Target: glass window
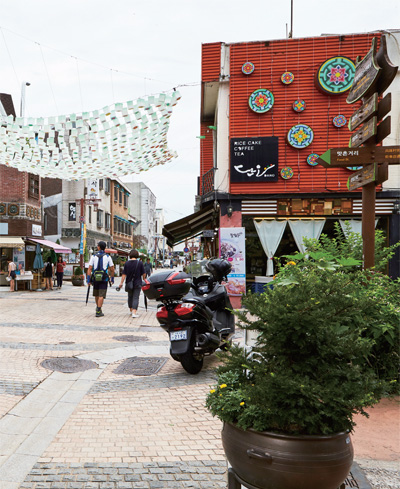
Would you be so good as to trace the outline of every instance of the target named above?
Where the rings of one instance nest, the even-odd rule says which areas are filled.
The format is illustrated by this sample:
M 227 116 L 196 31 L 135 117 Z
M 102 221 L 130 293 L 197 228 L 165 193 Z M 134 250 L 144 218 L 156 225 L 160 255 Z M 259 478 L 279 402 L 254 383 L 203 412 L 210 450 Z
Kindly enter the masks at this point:
M 39 175 L 29 174 L 29 188 L 28 193 L 29 197 L 32 197 L 38 199 L 39 197 Z
M 119 204 L 122 204 L 122 192 L 120 188 L 119 193 Z
M 117 202 L 118 200 L 118 186 L 116 185 L 114 185 L 114 202 Z

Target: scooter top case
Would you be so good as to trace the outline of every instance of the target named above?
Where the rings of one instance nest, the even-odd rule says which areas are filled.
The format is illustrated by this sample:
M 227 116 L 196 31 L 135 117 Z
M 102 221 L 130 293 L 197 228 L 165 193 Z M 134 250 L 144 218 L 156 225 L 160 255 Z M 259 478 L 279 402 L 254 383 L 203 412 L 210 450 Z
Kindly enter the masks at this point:
M 171 271 L 162 271 L 151 275 L 150 277 L 146 278 L 142 287 L 142 291 L 148 299 L 162 300 L 167 299 L 181 298 L 182 297 L 189 292 L 191 285 L 191 278 L 185 272 Z

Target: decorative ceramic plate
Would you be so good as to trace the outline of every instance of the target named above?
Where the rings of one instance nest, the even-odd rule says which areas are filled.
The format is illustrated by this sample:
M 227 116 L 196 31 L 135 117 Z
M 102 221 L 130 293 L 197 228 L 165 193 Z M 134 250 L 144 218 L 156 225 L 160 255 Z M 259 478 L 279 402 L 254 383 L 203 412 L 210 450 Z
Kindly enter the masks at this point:
M 242 73 L 246 75 L 249 75 L 253 73 L 255 69 L 255 65 L 251 62 L 247 62 L 242 65 Z
M 259 113 L 264 113 L 270 110 L 274 103 L 274 98 L 273 93 L 266 89 L 257 89 L 250 95 L 249 100 L 249 106 L 254 112 Z
M 335 117 L 334 117 L 332 121 L 334 126 L 338 128 L 340 128 L 346 125 L 347 121 L 346 117 L 344 115 L 340 114 Z
M 294 173 L 292 168 L 290 167 L 285 167 L 281 169 L 280 173 L 282 178 L 286 180 L 290 179 L 292 178 Z
M 284 72 L 281 76 L 281 80 L 283 84 L 287 85 L 292 83 L 294 80 L 294 74 L 291 72 Z
M 319 158 L 319 155 L 315 153 L 312 153 L 308 155 L 307 159 L 307 163 L 311 166 L 316 166 L 319 164 L 315 161 Z
M 294 111 L 299 113 L 300 112 L 304 111 L 306 107 L 306 104 L 304 100 L 300 99 L 294 101 L 292 107 Z
M 287 137 L 287 141 L 289 145 L 297 149 L 301 149 L 305 148 L 311 144 L 314 136 L 313 131 L 308 125 L 304 124 L 297 124 L 291 128 L 288 132 Z
M 355 65 L 352 60 L 346 57 L 339 56 L 333 57 L 325 61 L 318 70 L 315 78 L 315 82 L 318 89 L 325 93 L 336 95 L 339 95 L 350 89 L 354 80 L 355 70 Z

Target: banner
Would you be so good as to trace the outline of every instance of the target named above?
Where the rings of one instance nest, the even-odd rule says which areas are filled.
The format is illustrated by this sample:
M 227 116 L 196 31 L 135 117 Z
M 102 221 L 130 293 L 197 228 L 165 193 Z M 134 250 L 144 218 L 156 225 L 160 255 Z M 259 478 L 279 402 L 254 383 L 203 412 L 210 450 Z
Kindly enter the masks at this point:
M 84 253 L 85 248 L 86 244 L 86 224 L 82 222 L 81 225 L 81 230 L 80 249 L 80 254 L 83 255 Z
M 87 198 L 93 200 L 95 200 L 99 198 L 99 187 L 98 180 L 93 178 L 91 179 L 87 179 L 86 183 L 87 187 Z
M 219 257 L 225 259 L 232 265 L 232 270 L 228 277 L 228 282 L 226 288 L 229 296 L 240 296 L 246 292 L 246 276 L 245 253 L 245 228 L 241 227 L 235 228 L 220 228 L 219 233 Z

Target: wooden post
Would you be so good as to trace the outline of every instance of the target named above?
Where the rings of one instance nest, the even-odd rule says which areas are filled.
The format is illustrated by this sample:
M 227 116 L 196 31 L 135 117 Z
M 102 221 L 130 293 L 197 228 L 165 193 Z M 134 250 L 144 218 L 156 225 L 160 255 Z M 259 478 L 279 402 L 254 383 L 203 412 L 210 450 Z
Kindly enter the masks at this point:
M 375 181 L 362 187 L 362 227 L 363 249 L 363 269 L 373 268 L 375 265 L 375 212 L 376 190 Z

